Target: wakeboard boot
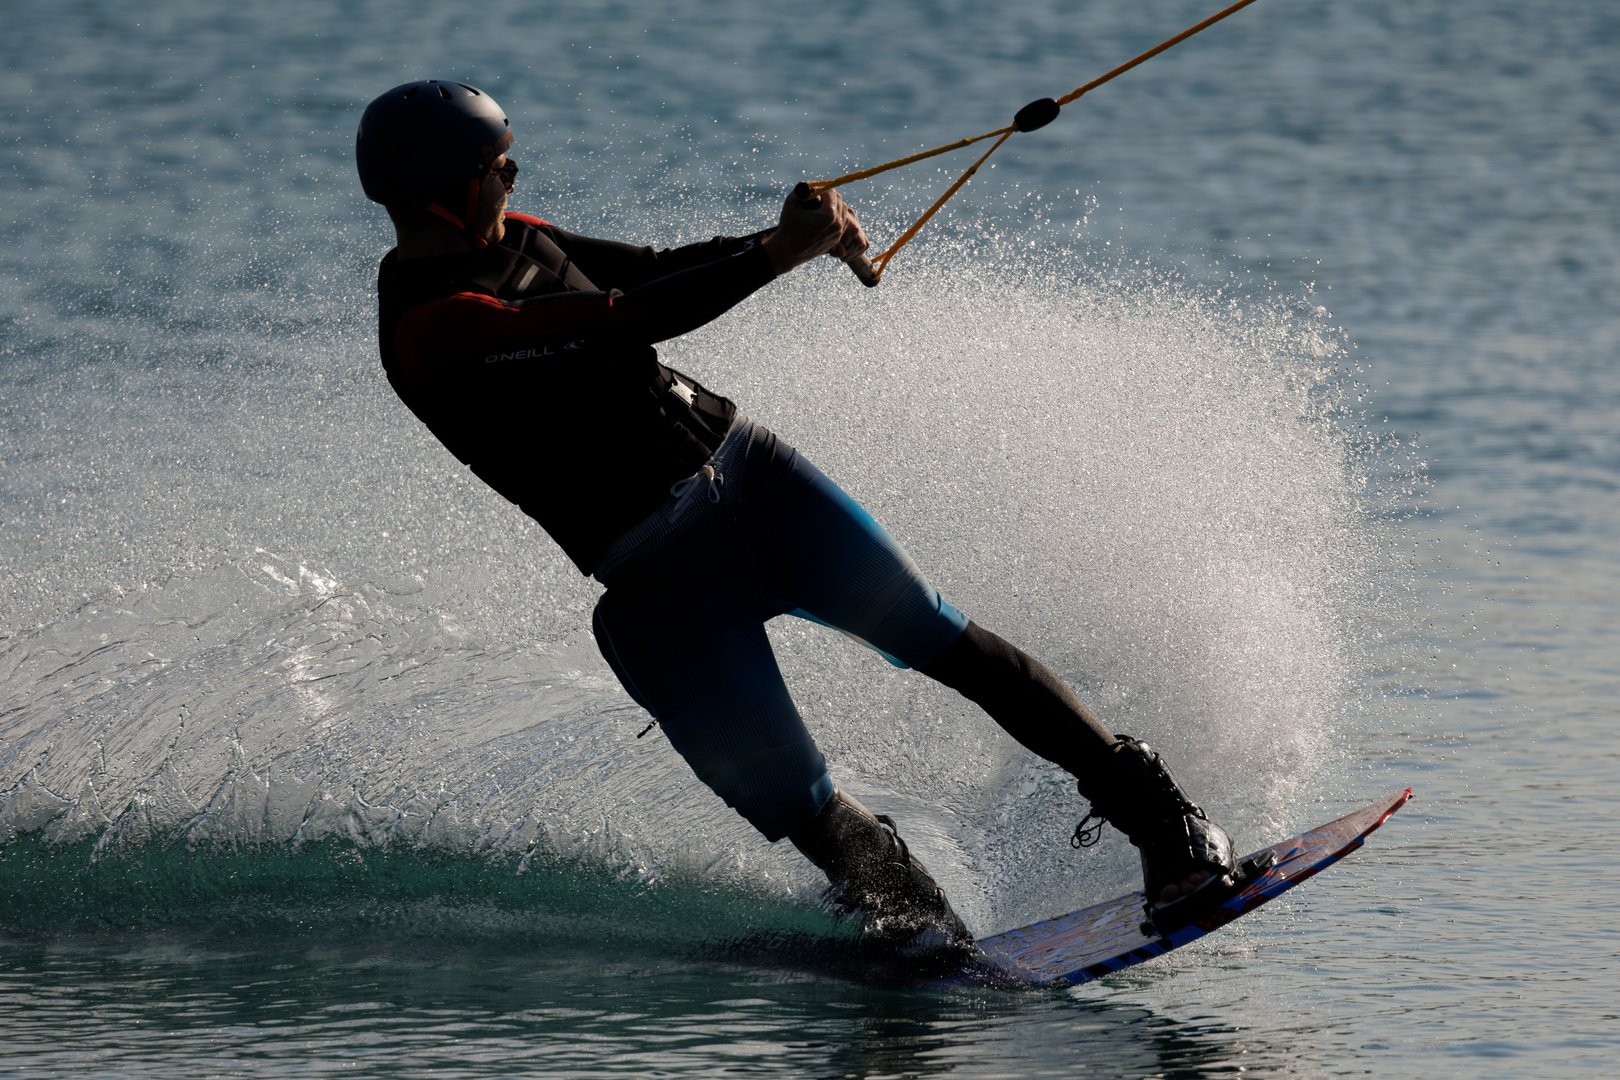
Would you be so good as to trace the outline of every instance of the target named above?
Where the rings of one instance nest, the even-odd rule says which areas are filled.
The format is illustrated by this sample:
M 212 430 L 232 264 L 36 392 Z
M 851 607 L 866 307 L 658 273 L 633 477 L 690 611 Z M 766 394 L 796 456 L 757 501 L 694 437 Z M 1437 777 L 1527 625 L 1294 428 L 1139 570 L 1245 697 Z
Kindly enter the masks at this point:
M 830 882 L 827 898 L 837 910 L 863 918 L 871 942 L 911 959 L 958 963 L 976 953 L 972 936 L 930 874 L 910 852 L 890 817 L 872 814 L 855 799 L 837 788 L 816 817 L 789 835 L 789 839 L 808 860 L 825 872 Z
M 1184 793 L 1158 754 L 1145 743 L 1122 734 L 1113 748 L 1104 790 L 1081 793 L 1091 799 L 1091 810 L 1076 828 L 1072 844 L 1078 848 L 1092 845 L 1100 837 L 1100 823 L 1088 826 L 1097 817 L 1117 826 L 1139 850 L 1143 874 L 1146 913 L 1152 930 L 1163 936 L 1193 922 L 1231 896 L 1252 876 L 1252 868 L 1237 866 L 1231 837 Z M 1195 891 L 1167 902 L 1161 899 L 1165 885 L 1180 885 L 1185 878 L 1201 870 L 1210 876 Z

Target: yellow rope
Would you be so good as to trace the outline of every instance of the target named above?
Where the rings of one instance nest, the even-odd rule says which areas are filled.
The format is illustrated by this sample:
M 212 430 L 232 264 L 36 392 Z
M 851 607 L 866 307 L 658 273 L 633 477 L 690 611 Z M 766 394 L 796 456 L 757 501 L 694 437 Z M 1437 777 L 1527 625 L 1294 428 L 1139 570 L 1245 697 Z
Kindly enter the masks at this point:
M 1070 102 L 1201 31 L 1256 1 L 1254 0 L 1240 0 L 1234 4 L 1096 79 L 1084 85 L 1062 98 L 1057 99 L 1057 104 L 1061 106 Z
M 811 182 L 809 186 L 816 191 L 828 190 L 955 150 L 992 137 L 1000 136 L 996 143 L 956 180 L 944 194 L 884 252 L 871 260 L 877 275 L 881 276 L 894 256 L 978 170 L 989 157 L 1019 129 L 1010 125 L 985 134 L 964 139 L 873 167 L 846 174 L 831 180 Z M 1056 100 L 1056 106 L 1065 105 L 1254 2 L 1256 0 L 1239 0 L 1227 8 Z
M 994 136 L 1010 133 L 1015 129 L 1011 125 L 982 135 L 967 138 L 877 166 L 844 175 L 831 180 L 811 182 L 810 186 L 817 191 L 833 189 L 857 180 L 865 179 L 912 163 L 953 151 Z
M 1013 132 L 1010 128 L 1001 137 L 988 151 L 956 180 L 948 190 L 897 240 L 883 253 L 873 258 L 872 262 L 876 275 L 880 278 L 895 253 L 915 236 L 927 222 L 976 172 L 989 156 L 1009 138 Z

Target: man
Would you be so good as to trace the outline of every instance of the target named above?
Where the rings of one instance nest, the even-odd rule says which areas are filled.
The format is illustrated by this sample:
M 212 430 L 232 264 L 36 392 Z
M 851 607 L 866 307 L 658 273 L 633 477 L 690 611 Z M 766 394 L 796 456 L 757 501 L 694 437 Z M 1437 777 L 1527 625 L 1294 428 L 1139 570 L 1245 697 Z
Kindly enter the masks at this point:
M 1114 823 L 1140 849 L 1152 919 L 1166 932 L 1230 894 L 1235 863 L 1229 836 L 1190 801 L 1146 744 L 1111 734 L 1053 672 L 947 604 L 882 527 L 793 448 L 690 378 L 659 363 L 653 345 L 705 324 L 778 277 L 822 254 L 851 259 L 868 246 L 856 215 L 831 191 L 813 208 L 788 198 L 775 229 L 662 251 L 584 237 L 504 208 L 517 174 L 509 123 L 497 104 L 475 87 L 436 79 L 397 87 L 370 103 L 361 121 L 356 152 L 365 194 L 386 206 L 399 240 L 379 269 L 381 355 L 389 380 L 405 403 L 473 471 L 543 525 L 581 570 L 607 586 L 592 620 L 596 640 L 610 666 L 700 778 L 772 842 L 786 837 L 829 877 L 839 904 L 864 915 L 876 936 L 905 950 L 960 955 L 972 938 L 894 826 L 836 788 L 783 683 L 762 624 L 790 613 L 832 626 L 971 698 L 1026 747 L 1070 771 L 1093 808 L 1076 832 L 1077 845 L 1096 839 L 1092 817 Z

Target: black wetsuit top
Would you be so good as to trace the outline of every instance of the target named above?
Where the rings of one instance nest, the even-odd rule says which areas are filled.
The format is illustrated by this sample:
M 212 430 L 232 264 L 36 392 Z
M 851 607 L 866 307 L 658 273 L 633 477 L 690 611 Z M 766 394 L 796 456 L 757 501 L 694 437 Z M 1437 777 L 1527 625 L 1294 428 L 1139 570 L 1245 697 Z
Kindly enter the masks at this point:
M 737 410 L 732 403 L 658 362 L 653 344 L 697 328 L 723 313 L 775 277 L 758 235 L 727 238 L 661 251 L 572 234 L 527 215 L 507 214 L 504 240 L 477 252 L 404 261 L 389 251 L 379 268 L 380 344 L 383 365 L 398 395 L 461 461 L 545 528 L 583 572 L 589 575 L 612 542 L 662 503 L 673 483 L 698 471 L 720 443 Z

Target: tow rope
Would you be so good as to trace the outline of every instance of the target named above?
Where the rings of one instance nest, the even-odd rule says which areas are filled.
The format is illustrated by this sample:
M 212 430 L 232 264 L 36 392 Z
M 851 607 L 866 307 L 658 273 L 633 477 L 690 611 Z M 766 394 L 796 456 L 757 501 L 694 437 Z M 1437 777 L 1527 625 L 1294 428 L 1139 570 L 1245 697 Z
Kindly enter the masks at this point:
M 806 206 L 819 205 L 820 193 L 999 136 L 996 142 L 975 162 L 887 249 L 873 259 L 863 254 L 845 261 L 867 287 L 876 286 L 893 258 L 943 206 L 1014 133 L 1035 131 L 1057 118 L 1062 107 L 1256 1 L 1240 0 L 1223 10 L 1060 98 L 1041 98 L 1021 108 L 1010 125 L 829 180 L 799 183 L 793 194 Z

